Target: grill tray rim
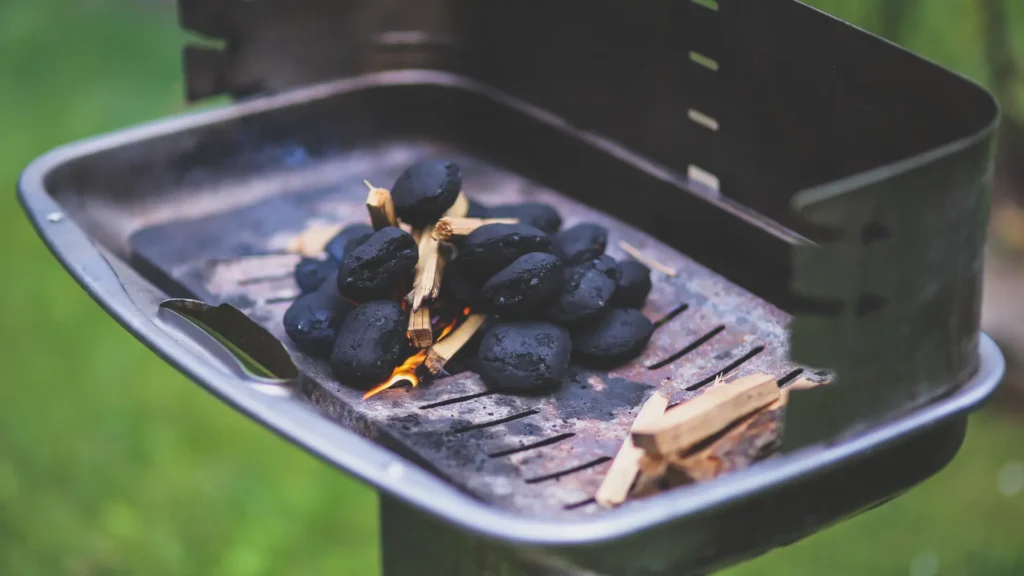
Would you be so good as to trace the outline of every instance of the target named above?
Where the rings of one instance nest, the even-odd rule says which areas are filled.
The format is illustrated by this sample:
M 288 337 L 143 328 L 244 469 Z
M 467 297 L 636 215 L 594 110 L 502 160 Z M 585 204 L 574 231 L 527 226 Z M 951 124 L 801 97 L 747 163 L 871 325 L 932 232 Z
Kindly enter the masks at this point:
M 227 375 L 199 358 L 159 325 L 155 306 L 144 312 L 138 302 L 160 294 L 116 255 L 104 253 L 72 218 L 51 216 L 66 213 L 46 188 L 47 177 L 60 167 L 102 151 L 129 146 L 142 141 L 304 101 L 317 94 L 327 94 L 355 86 L 357 78 L 327 83 L 203 112 L 185 114 L 66 145 L 45 154 L 28 166 L 17 183 L 19 199 L 38 233 L 65 268 L 108 313 L 159 356 L 224 401 L 313 454 L 405 502 L 473 533 L 522 545 L 541 546 L 575 546 L 616 539 L 666 523 L 699 516 L 806 479 L 827 470 L 895 446 L 909 436 L 960 419 L 994 392 L 1004 371 L 1003 360 L 994 343 L 982 333 L 980 344 L 980 369 L 974 377 L 949 396 L 889 422 L 826 446 L 812 446 L 764 463 L 754 469 L 732 473 L 711 483 L 678 489 L 582 520 L 529 518 L 486 505 L 390 451 L 289 400 L 266 395 L 251 388 L 244 380 Z

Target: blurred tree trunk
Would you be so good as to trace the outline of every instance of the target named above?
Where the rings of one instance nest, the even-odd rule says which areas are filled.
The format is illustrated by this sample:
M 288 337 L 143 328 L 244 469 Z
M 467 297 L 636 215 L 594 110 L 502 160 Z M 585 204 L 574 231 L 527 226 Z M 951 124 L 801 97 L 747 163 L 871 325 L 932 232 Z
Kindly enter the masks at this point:
M 1002 181 L 996 190 L 1002 195 L 1007 195 L 1019 206 L 1024 206 L 1024 129 L 1008 111 L 1020 110 L 1016 92 L 1019 71 L 1014 60 L 1008 29 L 1006 2 L 1015 0 L 977 0 L 981 12 L 986 61 L 990 70 L 991 85 L 1004 111 L 999 137 L 997 161 L 997 178 Z

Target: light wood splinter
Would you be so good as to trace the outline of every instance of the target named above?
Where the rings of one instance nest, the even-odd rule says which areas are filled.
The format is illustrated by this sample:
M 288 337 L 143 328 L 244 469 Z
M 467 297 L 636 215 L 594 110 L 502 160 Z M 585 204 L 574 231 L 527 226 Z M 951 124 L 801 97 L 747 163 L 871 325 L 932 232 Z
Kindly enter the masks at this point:
M 630 436 L 627 436 L 615 457 L 595 496 L 595 500 L 603 507 L 612 507 L 622 504 L 626 499 L 640 469 L 640 460 L 643 455 L 643 450 L 635 446 Z M 668 403 L 667 398 L 659 392 L 655 392 L 644 404 L 637 415 L 633 425 L 634 429 L 638 427 L 653 424 L 661 419 Z
M 435 239 L 447 241 L 454 237 L 461 236 L 465 236 L 482 226 L 493 224 L 514 224 L 518 223 L 518 219 L 512 218 L 477 218 L 443 217 L 437 223 L 433 231 L 433 236 Z
M 646 255 L 633 245 L 623 240 L 618 243 L 619 247 L 631 257 L 637 261 L 652 269 L 656 270 L 671 277 L 677 276 L 677 271 L 669 266 L 658 261 Z
M 407 301 L 411 304 L 413 311 L 418 311 L 424 303 L 436 299 L 439 294 L 444 271 L 447 261 L 447 249 L 442 247 L 439 241 L 432 236 L 433 226 L 427 226 L 413 235 L 418 238 L 419 257 L 415 270 L 413 289 L 407 297 Z
M 480 314 L 471 314 L 455 330 L 435 344 L 429 349 L 424 363 L 430 373 L 436 375 L 440 373 L 445 365 L 473 336 L 481 327 L 486 319 L 486 315 Z
M 704 393 L 665 412 L 664 416 L 656 423 L 637 427 L 632 433 L 633 442 L 652 457 L 662 457 L 674 455 L 725 429 L 738 420 L 777 400 L 780 396 L 779 388 L 774 378 L 765 374 L 755 374 L 730 382 L 723 382 L 709 387 Z
M 376 230 L 391 226 L 394 227 L 398 226 L 398 222 L 395 211 L 393 200 L 390 193 L 387 189 L 375 187 L 367 181 L 363 181 L 369 189 L 366 203 L 372 226 Z
M 433 343 L 433 334 L 431 322 L 430 309 L 427 307 L 423 307 L 410 314 L 408 329 L 408 336 L 413 345 L 418 348 L 429 348 Z

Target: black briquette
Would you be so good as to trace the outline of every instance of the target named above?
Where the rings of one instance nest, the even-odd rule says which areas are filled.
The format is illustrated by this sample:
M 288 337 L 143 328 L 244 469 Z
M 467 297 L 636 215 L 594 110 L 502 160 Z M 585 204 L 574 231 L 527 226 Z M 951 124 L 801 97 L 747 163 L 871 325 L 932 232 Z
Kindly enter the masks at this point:
M 521 314 L 531 312 L 546 305 L 559 291 L 561 285 L 563 266 L 561 262 L 556 256 L 546 253 L 529 253 L 519 258 L 489 279 L 482 287 L 482 302 L 484 311 L 500 314 Z
M 617 284 L 616 289 L 611 303 L 615 306 L 627 308 L 642 308 L 652 288 L 650 269 L 641 263 L 634 260 L 626 260 L 617 264 L 616 273 Z
M 532 226 L 548 234 L 553 234 L 560 229 L 562 221 L 557 211 L 549 205 L 535 202 L 523 202 L 525 203 L 508 204 L 489 207 L 487 211 L 487 218 L 516 218 L 520 224 Z
M 291 304 L 284 314 L 283 321 L 285 330 L 290 339 L 305 353 L 322 358 L 329 358 L 337 336 L 338 331 L 347 315 L 354 306 L 336 294 L 332 286 L 324 285 L 318 290 L 302 295 Z
M 401 282 L 411 278 L 418 260 L 418 248 L 416 242 L 411 235 L 395 227 L 385 227 L 375 233 L 358 247 L 345 256 L 338 269 L 337 283 L 338 291 L 344 296 L 359 302 L 388 298 L 393 288 Z
M 547 389 L 558 384 L 567 371 L 572 345 L 568 331 L 561 327 L 545 322 L 511 322 L 493 325 L 482 337 L 475 362 L 476 371 L 488 386 L 501 390 L 517 392 L 527 392 Z
M 625 361 L 636 357 L 646 346 L 653 332 L 653 324 L 637 309 L 615 308 L 574 329 L 572 335 L 574 354 L 580 361 L 596 366 L 605 366 Z
M 318 290 L 328 279 L 333 279 L 338 267 L 338 262 L 330 258 L 322 260 L 311 258 L 302 258 L 295 268 L 294 273 L 295 280 L 300 290 L 303 294 L 312 292 Z
M 335 376 L 342 384 L 360 388 L 368 388 L 387 380 L 395 368 L 407 358 L 410 350 L 406 334 L 408 317 L 398 304 L 392 301 L 378 300 L 360 305 L 348 314 L 338 331 L 338 335 L 330 357 L 331 368 Z
M 327 243 L 325 247 L 325 251 L 329 257 L 339 263 L 343 260 L 345 256 L 364 242 L 374 233 L 374 229 L 370 226 L 366 224 L 354 224 L 344 228 Z
M 460 258 L 456 258 L 446 266 L 441 287 L 442 296 L 453 299 L 458 302 L 471 307 L 477 307 L 481 301 L 481 288 L 488 277 L 479 275 L 475 272 L 471 263 Z
M 553 238 L 552 252 L 559 257 L 568 265 L 577 265 L 599 257 L 605 252 L 608 236 L 608 230 L 596 223 L 582 223 L 557 233 Z
M 459 259 L 463 259 L 466 264 L 472 265 L 479 274 L 491 275 L 504 268 L 523 255 L 533 252 L 550 252 L 551 240 L 547 234 L 536 228 L 522 224 L 489 224 L 476 229 L 465 238 L 459 250 Z
M 561 289 L 553 303 L 547 308 L 546 317 L 554 322 L 565 325 L 573 325 L 596 316 L 609 304 L 615 291 L 616 283 L 602 267 L 595 266 L 594 261 L 564 269 Z
M 462 178 L 461 171 L 455 163 L 432 159 L 415 164 L 403 172 L 396 181 L 391 191 L 397 216 L 404 222 L 415 227 L 425 226 L 438 220 L 454 203 L 462 187 Z

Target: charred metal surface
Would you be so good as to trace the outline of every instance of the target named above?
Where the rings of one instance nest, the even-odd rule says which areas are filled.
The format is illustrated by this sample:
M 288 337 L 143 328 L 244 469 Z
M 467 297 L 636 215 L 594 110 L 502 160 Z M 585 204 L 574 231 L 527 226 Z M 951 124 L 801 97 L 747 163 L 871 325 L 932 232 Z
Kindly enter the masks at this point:
M 311 401 L 338 421 L 421 462 L 477 497 L 506 508 L 538 516 L 593 513 L 596 506 L 576 506 L 593 495 L 642 403 L 656 388 L 663 388 L 675 403 L 700 393 L 701 387 L 724 370 L 739 376 L 761 370 L 781 378 L 797 367 L 787 360 L 786 335 L 787 315 L 636 229 L 512 173 L 458 151 L 404 142 L 394 144 L 412 154 L 381 156 L 378 162 L 365 162 L 367 171 L 331 185 L 285 194 L 222 214 L 147 228 L 131 237 L 134 254 L 181 283 L 186 289 L 211 302 L 229 301 L 239 306 L 286 343 L 308 380 L 305 390 Z M 282 253 L 290 240 L 309 227 L 328 223 L 345 225 L 366 220 L 364 177 L 374 182 L 392 182 L 410 161 L 439 156 L 454 158 L 464 170 L 464 191 L 484 203 L 536 201 L 555 205 L 568 227 L 580 222 L 595 222 L 610 229 L 608 254 L 620 259 L 629 258 L 617 248 L 622 239 L 678 271 L 675 277 L 652 271 L 654 285 L 643 312 L 656 323 L 686 304 L 687 308 L 659 325 L 646 349 L 635 361 L 607 372 L 574 367 L 559 389 L 543 398 L 490 393 L 476 374 L 467 372 L 412 388 L 391 389 L 366 402 L 360 398 L 362 391 L 337 384 L 324 362 L 302 354 L 285 336 L 280 320 L 289 299 L 299 292 L 289 274 L 299 257 Z M 244 234 L 224 234 L 224 230 L 243 230 Z

